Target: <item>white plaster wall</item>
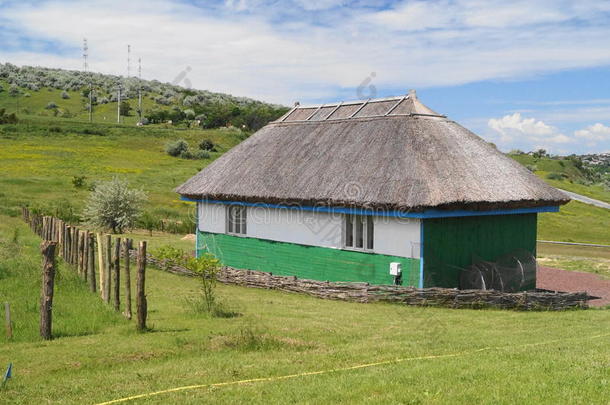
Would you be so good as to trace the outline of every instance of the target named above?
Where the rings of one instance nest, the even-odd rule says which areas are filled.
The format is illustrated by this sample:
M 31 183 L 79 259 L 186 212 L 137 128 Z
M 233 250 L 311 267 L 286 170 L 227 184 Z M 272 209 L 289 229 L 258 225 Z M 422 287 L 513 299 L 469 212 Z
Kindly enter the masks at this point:
M 287 209 L 273 209 L 258 207 L 253 207 L 248 210 L 247 218 L 248 236 L 265 239 L 295 243 L 306 245 L 336 248 L 340 248 L 342 244 L 342 216 L 335 214 Z
M 199 219 L 199 230 L 204 232 L 221 233 L 225 233 L 225 205 L 220 204 L 198 203 Z
M 264 239 L 314 246 L 333 248 L 343 248 L 343 214 L 313 212 L 288 209 L 280 209 L 257 207 L 247 207 L 247 236 Z M 405 257 L 419 258 L 420 248 L 420 223 L 418 219 L 403 219 L 384 217 L 374 217 L 374 253 Z M 226 205 L 205 203 L 199 203 L 199 229 L 204 232 L 225 233 L 226 229 L 225 214 Z
M 384 217 L 375 217 L 374 222 L 374 251 L 377 253 L 404 257 L 419 258 L 420 254 L 420 219 Z

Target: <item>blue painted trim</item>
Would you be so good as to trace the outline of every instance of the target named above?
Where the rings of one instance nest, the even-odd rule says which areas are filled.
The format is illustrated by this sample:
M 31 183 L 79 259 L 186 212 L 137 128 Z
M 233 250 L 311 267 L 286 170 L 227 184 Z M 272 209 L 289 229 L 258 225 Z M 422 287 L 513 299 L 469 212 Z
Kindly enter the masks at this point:
M 536 213 L 545 212 L 559 212 L 559 206 L 549 206 L 498 210 L 482 211 L 454 210 L 454 211 L 430 209 L 423 212 L 414 212 L 390 210 L 375 210 L 355 208 L 316 206 L 287 205 L 279 204 L 255 203 L 232 201 L 228 201 L 205 199 L 196 200 L 181 196 L 181 200 L 193 202 L 203 202 L 215 204 L 234 205 L 254 207 L 300 210 L 307 211 L 360 215 L 370 215 L 386 217 L 413 218 L 420 218 L 418 219 L 431 218 L 462 217 L 471 216 L 503 215 Z
M 424 221 L 423 218 L 420 222 L 420 267 L 419 271 L 420 275 L 419 280 L 419 289 L 424 288 Z

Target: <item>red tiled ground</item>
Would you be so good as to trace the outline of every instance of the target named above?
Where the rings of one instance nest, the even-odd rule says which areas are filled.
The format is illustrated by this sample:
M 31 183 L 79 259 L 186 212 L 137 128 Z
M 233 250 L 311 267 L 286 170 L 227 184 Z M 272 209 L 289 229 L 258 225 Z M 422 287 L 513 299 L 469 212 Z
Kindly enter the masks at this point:
M 563 270 L 549 267 L 538 266 L 537 275 L 537 288 L 554 291 L 575 292 L 587 291 L 591 296 L 602 297 L 599 299 L 593 300 L 588 303 L 592 306 L 601 306 L 610 304 L 610 280 L 606 280 L 595 274 Z

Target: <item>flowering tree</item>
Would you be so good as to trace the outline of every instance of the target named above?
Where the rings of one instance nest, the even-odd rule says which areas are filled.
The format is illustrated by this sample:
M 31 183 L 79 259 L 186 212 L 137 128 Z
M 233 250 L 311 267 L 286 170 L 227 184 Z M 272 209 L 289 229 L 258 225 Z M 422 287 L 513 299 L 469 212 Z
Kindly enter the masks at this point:
M 95 227 L 99 227 L 112 230 L 112 233 L 121 233 L 126 229 L 131 228 L 134 224 L 141 212 L 143 203 L 146 201 L 146 195 L 142 190 L 129 189 L 127 181 L 115 177 L 110 181 L 98 183 L 91 193 L 85 209 L 83 215 L 87 223 Z

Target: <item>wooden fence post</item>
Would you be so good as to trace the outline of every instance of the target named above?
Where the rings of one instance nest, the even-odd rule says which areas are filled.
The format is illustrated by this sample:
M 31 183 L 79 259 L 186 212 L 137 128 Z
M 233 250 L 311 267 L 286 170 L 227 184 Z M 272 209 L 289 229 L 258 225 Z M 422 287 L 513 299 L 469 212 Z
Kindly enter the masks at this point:
M 145 290 L 145 281 L 146 259 L 146 241 L 140 241 L 139 246 L 137 260 L 138 269 L 137 270 L 137 281 L 136 279 L 137 287 L 136 297 L 137 313 L 137 329 L 140 331 L 146 331 L 147 305 Z
M 4 305 L 5 307 L 5 316 L 6 334 L 8 339 L 12 339 L 13 335 L 12 326 L 11 314 L 10 309 L 10 304 L 6 301 Z
M 130 251 L 132 240 L 130 239 L 125 239 L 124 245 L 124 269 L 125 291 L 125 310 L 124 314 L 127 319 L 132 319 L 131 297 L 130 274 Z
M 104 294 L 103 298 L 106 303 L 110 303 L 111 287 L 111 274 L 113 265 L 112 260 L 112 240 L 111 235 L 106 234 L 105 257 L 105 264 L 106 266 L 104 272 Z
M 84 268 L 85 262 L 85 231 L 80 230 L 82 231 L 79 231 L 79 251 L 78 249 L 79 254 L 78 267 L 78 272 L 81 277 L 81 278 L 85 279 L 85 266 Z
M 88 272 L 89 268 L 88 264 L 89 258 L 89 231 L 85 230 L 83 233 L 82 243 L 83 249 L 82 253 L 83 257 L 82 262 L 82 277 L 85 282 L 87 282 L 88 278 Z
M 91 292 L 96 292 L 96 284 L 95 261 L 95 242 L 93 234 L 88 234 L 87 242 L 88 244 L 88 269 L 87 267 L 88 275 L 88 279 Z
M 52 308 L 54 288 L 55 268 L 55 262 L 54 264 L 56 243 L 48 241 L 43 241 L 41 244 L 41 251 L 43 256 L 42 267 L 42 287 L 40 309 L 40 334 L 43 339 L 48 340 L 52 338 Z
M 114 308 L 116 311 L 120 311 L 120 260 L 121 242 L 121 238 L 115 238 L 114 253 L 113 275 L 113 279 L 112 283 L 113 289 L 113 298 Z
M 76 267 L 78 262 L 78 239 L 79 229 L 75 227 L 73 228 L 72 243 L 72 251 L 71 258 L 72 256 L 72 261 L 71 263 L 73 267 Z
M 100 233 L 97 233 L 96 236 L 97 242 L 98 260 L 99 284 L 99 288 L 100 294 L 103 300 L 104 288 L 105 279 L 104 272 L 105 268 L 103 250 L 104 252 L 102 238 Z

